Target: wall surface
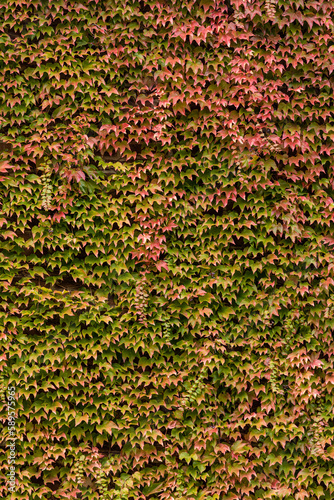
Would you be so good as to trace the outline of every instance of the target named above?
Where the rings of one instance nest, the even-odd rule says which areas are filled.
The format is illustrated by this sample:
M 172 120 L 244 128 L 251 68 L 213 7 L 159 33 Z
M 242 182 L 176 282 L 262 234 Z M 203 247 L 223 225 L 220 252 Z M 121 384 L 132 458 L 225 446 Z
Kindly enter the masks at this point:
M 334 498 L 333 437 L 334 218 L 333 105 L 334 34 L 333 1 L 234 1 L 210 0 L 90 1 L 0 0 L 0 374 L 1 405 L 0 497 L 35 500 L 53 499 L 248 500 L 263 499 L 330 500 Z

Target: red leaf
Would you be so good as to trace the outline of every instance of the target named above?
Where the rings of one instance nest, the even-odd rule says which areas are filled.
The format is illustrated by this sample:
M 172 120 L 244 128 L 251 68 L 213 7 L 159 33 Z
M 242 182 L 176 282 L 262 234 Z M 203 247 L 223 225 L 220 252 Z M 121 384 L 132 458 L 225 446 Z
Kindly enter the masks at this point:
M 164 261 L 158 261 L 156 264 L 156 266 L 159 272 L 160 272 L 162 268 L 166 269 L 168 272 L 168 266 L 166 262 Z
M 7 162 L 9 161 L 3 161 L 5 162 L 0 162 L 0 172 L 6 172 L 8 169 L 13 168 L 14 168 L 14 165 L 11 165 Z
M 53 218 L 53 219 L 58 221 L 59 223 L 61 219 L 66 217 L 65 213 L 64 212 L 60 212 L 60 213 L 55 214 Z

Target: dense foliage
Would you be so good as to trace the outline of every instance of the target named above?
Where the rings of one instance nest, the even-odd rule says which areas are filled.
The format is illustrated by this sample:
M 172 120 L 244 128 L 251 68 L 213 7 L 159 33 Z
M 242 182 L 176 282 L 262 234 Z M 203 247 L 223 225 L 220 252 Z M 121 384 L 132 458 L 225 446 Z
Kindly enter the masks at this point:
M 216 499 L 233 500 L 274 499 L 332 499 L 334 494 L 333 457 L 334 200 L 333 119 L 334 22 L 332 1 L 280 0 L 229 1 L 217 0 L 83 1 L 9 0 L 0 3 L 0 182 L 1 402 L 8 386 L 16 388 L 16 499 Z M 0 455 L 0 498 L 11 498 L 6 479 L 9 451 Z M 8 447 L 7 404 L 0 402 L 2 451 Z

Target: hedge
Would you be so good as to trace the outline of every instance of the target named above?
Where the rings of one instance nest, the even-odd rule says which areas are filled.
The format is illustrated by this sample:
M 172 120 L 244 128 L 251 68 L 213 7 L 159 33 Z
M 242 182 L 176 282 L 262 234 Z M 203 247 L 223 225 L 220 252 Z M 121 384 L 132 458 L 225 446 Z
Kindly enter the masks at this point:
M 0 3 L 0 177 L 1 413 L 0 497 L 23 499 L 128 499 L 247 500 L 264 499 L 329 500 L 334 497 L 333 438 L 334 217 L 333 106 L 334 34 L 333 1 L 117 0 L 46 1 L 9 0 Z

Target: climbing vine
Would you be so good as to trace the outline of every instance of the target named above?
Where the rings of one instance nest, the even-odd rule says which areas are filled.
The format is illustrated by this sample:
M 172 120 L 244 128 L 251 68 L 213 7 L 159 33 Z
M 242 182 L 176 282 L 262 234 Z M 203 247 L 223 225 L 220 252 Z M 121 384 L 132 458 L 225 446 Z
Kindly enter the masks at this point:
M 166 1 L 108 0 L 52 1 L 13 0 L 0 3 L 0 371 L 2 452 L 0 456 L 0 499 L 10 495 L 8 476 L 13 474 L 7 455 L 9 438 L 15 434 L 15 499 L 20 500 L 86 499 L 125 499 L 252 500 L 271 498 L 326 500 L 334 497 L 333 461 L 334 196 L 333 1 L 212 0 Z M 9 414 L 7 384 L 14 410 Z

